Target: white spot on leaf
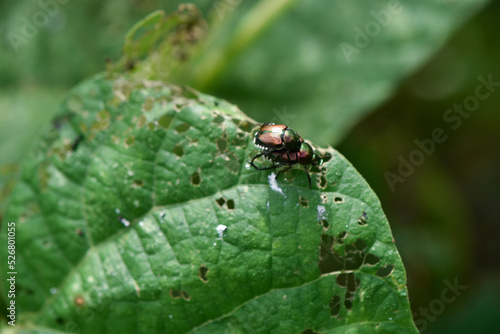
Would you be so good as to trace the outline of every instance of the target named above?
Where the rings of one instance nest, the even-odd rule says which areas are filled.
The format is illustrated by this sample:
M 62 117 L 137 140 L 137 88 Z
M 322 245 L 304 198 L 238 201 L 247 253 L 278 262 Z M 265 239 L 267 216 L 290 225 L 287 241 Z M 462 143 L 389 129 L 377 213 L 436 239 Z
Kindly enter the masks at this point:
M 326 209 L 324 206 L 320 205 L 318 205 L 317 208 L 317 218 L 318 220 L 322 220 L 327 218 Z
M 223 233 L 227 230 L 227 226 L 225 225 L 219 224 L 216 228 L 217 234 L 218 232 L 219 238 L 223 239 L 221 238 L 223 238 Z
M 278 192 L 284 196 L 286 197 L 283 192 L 281 188 L 278 186 L 275 173 L 273 171 L 268 177 L 268 181 L 270 186 L 272 190 Z
M 125 227 L 126 227 L 130 226 L 130 222 L 126 219 L 125 218 L 121 218 L 120 221 Z

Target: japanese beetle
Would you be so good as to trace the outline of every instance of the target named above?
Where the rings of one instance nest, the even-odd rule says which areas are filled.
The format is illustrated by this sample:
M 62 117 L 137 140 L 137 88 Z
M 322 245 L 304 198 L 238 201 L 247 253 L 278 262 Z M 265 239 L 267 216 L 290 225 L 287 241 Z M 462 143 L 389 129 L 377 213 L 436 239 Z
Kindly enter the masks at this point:
M 254 156 L 250 164 L 255 168 L 259 170 L 274 169 L 278 167 L 286 166 L 288 167 L 278 172 L 276 179 L 282 173 L 292 168 L 294 165 L 299 164 L 303 166 L 308 178 L 309 183 L 309 187 L 311 190 L 311 180 L 308 168 L 306 167 L 309 165 L 319 166 L 323 163 L 323 159 L 314 151 L 311 145 L 306 142 L 302 142 L 299 151 L 296 152 L 292 152 L 285 149 L 272 151 L 270 152 L 264 151 Z M 259 167 L 254 164 L 254 160 L 261 156 L 263 156 L 272 161 L 273 165 L 268 167 Z
M 283 150 L 293 152 L 297 152 L 300 150 L 303 139 L 299 136 L 297 132 L 285 125 L 279 125 L 272 123 L 264 123 L 254 137 L 254 144 L 261 149 L 262 152 L 269 152 Z

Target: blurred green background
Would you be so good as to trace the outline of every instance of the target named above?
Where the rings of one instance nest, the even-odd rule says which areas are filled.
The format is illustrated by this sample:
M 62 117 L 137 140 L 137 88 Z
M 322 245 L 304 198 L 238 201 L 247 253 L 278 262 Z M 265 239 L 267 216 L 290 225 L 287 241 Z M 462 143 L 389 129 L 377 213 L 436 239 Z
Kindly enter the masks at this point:
M 497 318 L 500 310 L 500 217 L 496 209 L 500 202 L 500 91 L 495 92 L 455 130 L 449 129 L 443 120 L 443 114 L 456 103 L 462 104 L 465 98 L 474 94 L 478 83 L 477 77 L 492 74 L 495 82 L 500 82 L 500 36 L 495 32 L 499 29 L 500 2 L 494 1 L 460 29 L 419 71 L 404 81 L 392 98 L 359 123 L 355 128 L 336 148 L 348 158 L 377 193 L 391 225 L 396 242 L 406 268 L 412 310 L 420 314 L 413 319 L 422 319 L 420 308 L 429 308 L 430 302 L 439 297 L 446 286 L 444 280 L 453 281 L 456 277 L 459 283 L 468 287 L 454 302 L 447 304 L 442 314 L 435 315 L 435 321 L 428 321 L 427 333 L 492 333 L 500 330 Z M 386 171 L 397 173 L 400 155 L 407 159 L 410 153 L 417 148 L 413 140 L 430 138 L 434 128 L 443 128 L 448 138 L 443 144 L 436 144 L 436 152 L 428 157 L 404 183 L 397 183 L 393 193 L 383 176 Z
M 199 85 L 193 79 L 194 86 L 239 104 L 242 110 L 259 121 L 280 121 L 280 117 L 290 118 L 294 128 L 307 138 L 331 144 L 343 154 L 367 180 L 378 195 L 392 227 L 394 237 L 407 271 L 410 300 L 417 325 L 427 333 L 487 333 L 500 328 L 497 318 L 500 313 L 500 220 L 496 208 L 500 203 L 500 113 L 500 89 L 494 92 L 454 131 L 442 120 L 445 111 L 475 93 L 479 75 L 500 83 L 500 39 L 499 30 L 500 2 L 492 1 L 469 19 L 464 14 L 428 52 L 431 58 L 424 56 L 406 69 L 404 61 L 392 71 L 405 73 L 394 78 L 381 97 L 362 107 L 358 117 L 348 118 L 337 132 L 334 117 L 324 112 L 324 119 L 316 114 L 294 114 L 294 109 L 311 95 L 297 94 L 304 86 L 328 95 L 321 87 L 332 89 L 351 89 L 329 77 L 302 76 L 297 82 L 292 76 L 282 78 L 290 86 L 276 91 L 266 86 L 260 91 L 247 88 L 265 79 L 233 62 L 225 71 L 222 79 Z M 20 42 L 17 52 L 8 37 L 10 31 L 19 31 L 23 19 L 40 11 L 40 3 L 32 1 L 0 2 L 0 201 L 0 211 L 4 209 L 8 195 L 23 157 L 49 120 L 70 88 L 81 80 L 105 69 L 105 59 L 118 60 L 125 34 L 135 22 L 156 9 L 174 10 L 179 2 L 147 1 L 93 1 L 60 5 L 55 14 L 27 40 Z M 393 192 L 386 179 L 386 171 L 397 173 L 400 156 L 407 158 L 417 147 L 414 141 L 428 139 L 435 128 L 444 128 L 447 138 L 403 183 L 396 183 Z M 253 4 L 247 1 L 228 0 L 218 2 L 196 1 L 203 14 L 228 17 L 229 27 Z M 456 280 L 466 288 L 453 302 L 440 304 L 443 290 Z M 257 43 L 245 63 L 259 62 L 259 47 L 269 53 L 280 52 L 270 45 Z M 380 42 L 387 54 L 373 52 L 373 57 L 384 57 L 389 66 L 398 60 L 397 45 L 390 49 Z M 329 59 L 329 54 L 318 56 L 312 47 L 305 57 L 311 66 Z M 356 63 L 359 78 L 372 76 L 368 67 L 378 64 Z M 314 137 L 315 128 L 323 123 L 335 134 Z M 340 73 L 348 78 L 350 65 L 334 59 Z M 334 36 L 329 39 L 322 38 L 320 42 L 339 48 Z M 370 45 L 361 51 L 370 60 L 372 50 Z M 305 36 L 296 33 L 297 44 Z M 301 71 L 289 63 L 289 71 Z M 353 99 L 360 99 L 354 86 Z M 328 129 L 318 128 L 319 132 L 328 133 Z M 284 84 L 273 77 L 277 86 Z

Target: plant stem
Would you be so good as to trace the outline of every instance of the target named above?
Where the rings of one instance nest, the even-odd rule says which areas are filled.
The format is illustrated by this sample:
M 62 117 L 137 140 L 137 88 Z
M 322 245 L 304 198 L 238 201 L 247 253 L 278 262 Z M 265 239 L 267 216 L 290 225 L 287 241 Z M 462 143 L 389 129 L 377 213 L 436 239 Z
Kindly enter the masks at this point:
M 281 15 L 297 0 L 262 0 L 240 20 L 231 36 L 231 38 L 222 45 L 218 44 L 212 42 L 205 55 L 201 55 L 199 63 L 194 67 L 193 76 L 190 84 L 201 90 L 205 90 L 212 82 L 218 78 L 230 62 L 247 47 L 261 34 Z

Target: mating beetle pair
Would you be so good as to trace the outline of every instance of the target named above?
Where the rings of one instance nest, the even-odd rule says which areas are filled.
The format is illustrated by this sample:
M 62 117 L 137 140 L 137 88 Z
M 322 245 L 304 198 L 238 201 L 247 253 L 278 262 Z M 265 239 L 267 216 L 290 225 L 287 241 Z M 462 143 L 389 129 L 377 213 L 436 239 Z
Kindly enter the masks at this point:
M 309 185 L 311 189 L 311 180 L 309 172 L 307 168 L 308 165 L 320 166 L 323 162 L 321 157 L 314 151 L 310 144 L 304 141 L 297 132 L 285 125 L 277 125 L 273 123 L 264 123 L 254 137 L 254 144 L 261 149 L 261 152 L 253 157 L 250 163 L 253 167 L 259 170 L 274 169 L 283 166 L 289 167 L 282 170 L 277 174 L 276 178 L 283 172 L 288 170 L 297 164 L 302 165 L 308 177 Z M 272 161 L 272 166 L 266 167 L 255 166 L 254 162 L 260 155 Z

